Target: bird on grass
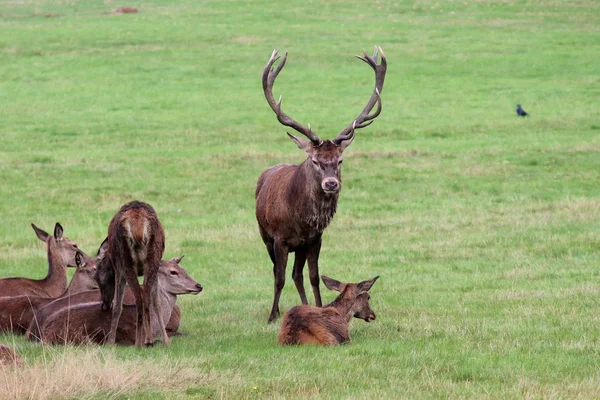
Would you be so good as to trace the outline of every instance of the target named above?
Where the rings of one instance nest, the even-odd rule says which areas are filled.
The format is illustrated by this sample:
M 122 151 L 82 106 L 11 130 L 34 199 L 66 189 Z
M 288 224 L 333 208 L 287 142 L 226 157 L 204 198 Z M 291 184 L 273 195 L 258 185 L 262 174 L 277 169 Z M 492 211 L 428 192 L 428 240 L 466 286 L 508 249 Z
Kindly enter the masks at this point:
M 521 104 L 517 104 L 516 111 L 517 115 L 523 117 L 530 115 L 521 107 Z

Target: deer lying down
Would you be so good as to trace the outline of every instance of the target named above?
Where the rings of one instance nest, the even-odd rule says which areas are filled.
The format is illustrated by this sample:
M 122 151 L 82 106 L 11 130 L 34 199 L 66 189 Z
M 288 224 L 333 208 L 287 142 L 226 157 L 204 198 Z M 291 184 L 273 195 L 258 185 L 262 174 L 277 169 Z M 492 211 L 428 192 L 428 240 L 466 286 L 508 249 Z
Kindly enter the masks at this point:
M 17 364 L 20 362 L 20 358 L 18 356 L 13 350 L 6 346 L 2 344 L 0 344 L 0 366 L 5 365 L 13 364 Z
M 111 330 L 111 314 L 101 310 L 101 302 L 91 302 L 63 308 L 48 318 L 39 328 L 42 342 L 55 344 L 66 343 L 82 344 L 87 343 L 105 343 Z M 162 333 L 162 327 L 168 322 L 175 304 L 177 295 L 190 293 L 197 294 L 202 290 L 202 286 L 190 277 L 183 268 L 172 260 L 168 262 L 161 262 L 158 272 L 158 297 L 157 305 L 158 313 L 162 319 L 162 324 L 157 320 L 155 315 L 151 315 L 151 327 L 152 331 L 149 336 L 153 339 Z M 137 313 L 135 305 L 124 305 L 116 332 L 116 344 L 136 345 L 136 337 Z
M 25 333 L 33 320 L 36 310 L 56 299 L 34 296 L 22 295 L 24 296 L 0 297 L 0 331 L 19 333 Z M 96 260 L 91 258 L 78 250 L 76 257 L 76 270 L 69 286 L 66 290 L 59 298 L 67 298 L 71 295 L 77 293 L 98 288 L 98 286 L 94 278 L 96 270 Z
M 12 296 L 27 295 L 51 298 L 55 298 L 61 295 L 65 290 L 67 286 L 67 266 L 75 266 L 75 256 L 78 250 L 77 244 L 63 235 L 63 227 L 57 222 L 55 225 L 54 234 L 50 235 L 33 224 L 31 224 L 39 239 L 45 242 L 47 247 L 48 263 L 48 274 L 44 279 L 38 280 L 26 278 L 6 278 L 0 279 L 0 296 Z
M 72 307 L 79 304 L 101 302 L 101 291 L 97 289 L 74 294 L 68 297 L 65 297 L 54 300 L 38 309 L 35 314 L 35 318 L 32 318 L 26 334 L 27 339 L 33 341 L 40 341 L 39 327 L 45 324 L 45 321 L 52 315 L 58 311 L 66 307 Z M 168 322 L 166 326 L 167 334 L 170 336 L 180 335 L 178 331 L 180 325 L 181 313 L 179 306 L 175 304 Z M 123 305 L 135 305 L 135 298 L 130 289 L 126 285 Z M 171 261 L 181 260 L 181 257 Z M 162 261 L 162 263 L 167 263 L 167 261 Z
M 308 305 L 302 305 L 294 307 L 285 314 L 277 341 L 282 345 L 292 345 L 313 344 L 322 345 L 341 344 L 350 342 L 348 326 L 352 317 L 360 318 L 368 322 L 376 319 L 375 314 L 371 309 L 369 305 L 370 296 L 368 292 L 378 278 L 378 276 L 370 280 L 361 282 L 357 284 L 349 283 L 343 283 L 322 275 L 322 280 L 327 288 L 340 292 L 339 296 L 331 303 L 321 308 Z

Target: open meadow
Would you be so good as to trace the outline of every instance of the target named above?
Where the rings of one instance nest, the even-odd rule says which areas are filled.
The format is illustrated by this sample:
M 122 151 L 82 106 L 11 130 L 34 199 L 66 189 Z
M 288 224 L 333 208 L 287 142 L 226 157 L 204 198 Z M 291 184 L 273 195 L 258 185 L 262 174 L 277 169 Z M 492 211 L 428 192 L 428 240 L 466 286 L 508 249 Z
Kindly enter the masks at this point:
M 12 334 L 0 334 L 0 342 L 14 348 L 24 361 L 20 367 L 0 367 L 0 398 L 40 399 L 423 398 L 600 398 L 600 4 L 597 0 L 323 1 L 144 1 L 18 0 L 0 2 L 0 276 L 44 277 L 47 270 L 46 252 L 30 227 L 32 222 L 51 233 L 55 222 L 91 256 L 105 237 L 110 219 L 124 203 L 138 198 L 155 207 L 166 233 L 165 259 L 185 254 L 181 264 L 205 289 L 199 296 L 180 296 L 183 336 L 150 349 L 43 346 Z M 353 56 L 381 45 L 389 62 L 381 114 L 371 126 L 357 131 L 355 140 L 344 153 L 343 184 L 336 216 L 324 233 L 319 272 L 349 283 L 380 276 L 370 293 L 377 319 L 369 324 L 355 319 L 350 326 L 351 344 L 331 347 L 280 347 L 276 341 L 281 320 L 266 324 L 273 298 L 272 265 L 260 237 L 254 212 L 254 191 L 259 173 L 278 163 L 301 163 L 306 157 L 287 136 L 263 96 L 260 75 L 273 49 L 289 52 L 288 60 L 274 87 L 274 96 L 283 95 L 283 110 L 329 140 L 359 115 L 373 89 L 373 70 Z M 291 277 L 291 256 L 280 306 L 284 312 L 300 302 Z M 137 14 L 110 14 L 120 6 L 137 7 Z M 517 102 L 531 115 L 522 119 L 514 113 Z M 325 303 L 336 296 L 321 283 Z M 304 269 L 309 303 L 315 301 Z

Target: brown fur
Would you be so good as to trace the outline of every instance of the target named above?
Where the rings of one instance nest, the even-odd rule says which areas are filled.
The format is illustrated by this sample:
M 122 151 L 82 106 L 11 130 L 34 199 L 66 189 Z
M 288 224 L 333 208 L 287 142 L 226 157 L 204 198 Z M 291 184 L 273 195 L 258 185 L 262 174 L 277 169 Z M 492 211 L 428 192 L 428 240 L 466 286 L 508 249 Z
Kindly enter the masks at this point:
M 34 319 L 33 317 L 25 335 L 28 340 L 36 341 L 40 340 L 39 326 L 44 325 L 46 320 L 53 314 L 66 307 L 72 307 L 79 304 L 101 302 L 101 294 L 100 290 L 90 290 L 54 300 L 42 307 L 37 308 Z M 181 318 L 181 311 L 177 303 L 173 308 L 170 318 L 166 326 L 168 336 L 175 336 L 179 329 Z M 123 303 L 125 305 L 135 306 L 135 298 L 132 291 L 126 286 Z M 161 262 L 166 264 L 166 261 Z
M 75 266 L 75 256 L 78 249 L 76 243 L 63 236 L 63 228 L 57 221 L 54 231 L 54 235 L 50 235 L 33 224 L 31 224 L 39 239 L 46 243 L 48 262 L 48 274 L 44 279 L 38 280 L 26 278 L 8 278 L 0 279 L 0 294 L 3 296 L 15 296 L 24 295 L 54 298 L 60 295 L 64 292 L 67 286 L 67 266 Z
M 127 282 L 135 297 L 138 319 L 137 331 L 140 336 L 136 339 L 136 345 L 141 346 L 143 341 L 146 346 L 153 345 L 153 338 L 150 326 L 151 314 L 158 316 L 157 299 L 157 273 L 164 250 L 164 231 L 155 211 L 150 205 L 136 200 L 123 206 L 110 222 L 108 233 L 108 256 L 115 273 L 111 330 L 108 336 L 107 344 L 115 344 L 116 332 L 123 305 L 124 286 Z M 161 326 L 163 343 L 168 344 L 169 340 L 165 326 Z M 144 275 L 144 288 L 140 287 L 137 277 Z M 106 291 L 106 282 L 100 282 L 101 291 Z M 103 309 L 109 307 L 103 293 Z M 146 332 L 144 340 L 141 335 L 143 331 Z M 162 318 L 157 319 L 162 325 Z
M 369 296 L 368 292 L 378 277 L 356 284 L 350 283 L 346 284 L 324 276 L 323 281 L 329 289 L 339 291 L 340 295 L 330 304 L 322 308 L 306 305 L 296 306 L 289 310 L 284 316 L 281 328 L 278 337 L 278 343 L 282 345 L 299 345 L 308 344 L 327 345 L 348 343 L 350 339 L 348 327 L 350 320 L 354 317 L 363 319 L 368 322 L 377 318 L 369 305 Z
M 111 330 L 110 325 L 111 319 L 109 314 L 101 311 L 100 302 L 91 302 L 73 305 L 62 308 L 47 318 L 40 326 L 40 336 L 43 342 L 56 344 L 63 343 L 105 343 Z M 151 322 L 152 330 L 149 335 L 153 338 L 158 334 L 162 334 L 162 327 L 169 319 L 175 306 L 176 294 L 199 293 L 202 289 L 201 285 L 187 275 L 184 269 L 173 261 L 162 264 L 158 273 L 159 287 L 159 310 L 162 324 L 154 318 Z M 115 344 L 136 344 L 136 324 L 137 318 L 135 305 L 125 305 L 115 334 Z
M 33 320 L 36 310 L 55 300 L 51 298 L 24 295 L 24 296 L 0 297 L 0 331 L 19 333 L 25 333 Z M 96 271 L 96 260 L 90 258 L 81 251 L 76 257 L 77 268 L 69 286 L 58 298 L 68 297 L 73 294 L 89 290 L 96 289 L 98 286 L 94 279 L 94 275 Z
M 20 363 L 20 359 L 18 355 L 10 348 L 2 344 L 0 344 L 0 366 L 3 365 L 7 365 L 11 364 L 16 365 Z

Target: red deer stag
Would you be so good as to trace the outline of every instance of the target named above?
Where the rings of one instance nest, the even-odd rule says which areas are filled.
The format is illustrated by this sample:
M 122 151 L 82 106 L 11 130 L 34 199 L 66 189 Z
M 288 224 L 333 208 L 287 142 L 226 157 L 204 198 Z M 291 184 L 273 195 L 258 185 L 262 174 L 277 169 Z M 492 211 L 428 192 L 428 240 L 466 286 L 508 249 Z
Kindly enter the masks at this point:
M 321 308 L 307 305 L 296 306 L 289 310 L 284 316 L 278 339 L 279 344 L 286 345 L 316 344 L 321 345 L 341 344 L 350 342 L 348 327 L 350 320 L 354 317 L 364 319 L 367 323 L 377 318 L 369 305 L 370 296 L 368 292 L 379 277 L 356 284 L 350 283 L 345 283 L 323 276 L 323 281 L 327 288 L 341 293 L 331 304 Z
M 47 276 L 43 279 L 39 280 L 17 277 L 19 278 L 8 278 L 0 279 L 0 296 L 14 296 L 25 295 L 55 298 L 65 291 L 67 284 L 67 266 L 75 266 L 75 257 L 78 250 L 77 244 L 63 235 L 63 227 L 57 222 L 54 229 L 54 234 L 50 235 L 33 224 L 31 225 L 39 239 L 45 242 L 47 247 L 48 263 L 49 267 Z
M 63 308 L 50 316 L 40 325 L 40 337 L 43 342 L 52 344 L 69 343 L 83 344 L 92 342 L 101 344 L 105 342 L 109 333 L 112 329 L 110 316 L 101 310 L 99 302 L 90 302 Z M 150 332 L 146 332 L 153 338 L 158 334 L 162 334 L 163 326 L 169 319 L 176 301 L 176 296 L 183 294 L 199 294 L 202 290 L 202 286 L 188 275 L 186 271 L 174 261 L 163 261 L 158 271 L 158 282 L 159 312 L 153 315 Z M 135 344 L 137 339 L 136 330 L 137 317 L 135 305 L 125 305 L 116 332 L 116 344 Z
M 138 324 L 136 330 L 137 334 L 136 345 L 141 347 L 143 339 L 145 346 L 150 346 L 154 343 L 150 326 L 151 314 L 158 314 L 157 299 L 157 292 L 158 286 L 157 275 L 165 244 L 164 230 L 154 209 L 148 204 L 138 201 L 133 201 L 122 206 L 120 210 L 112 219 L 109 225 L 107 258 L 109 262 L 101 263 L 98 267 L 97 279 L 102 293 L 102 310 L 107 312 L 112 306 L 112 315 L 111 328 L 107 340 L 107 344 L 115 344 L 117 328 L 123 307 L 123 299 L 125 291 L 125 282 L 130 287 L 136 300 Z M 168 344 L 169 340 L 162 319 L 158 318 L 162 331 L 163 343 Z M 144 275 L 144 288 L 140 287 L 137 277 Z M 146 332 L 144 340 L 142 336 L 142 332 Z
M 303 304 L 308 304 L 303 283 L 303 270 L 305 262 L 308 261 L 310 279 L 317 307 L 322 305 L 319 287 L 318 261 L 321 245 L 322 234 L 335 214 L 341 186 L 341 174 L 342 152 L 353 142 L 355 130 L 369 125 L 380 114 L 382 107 L 381 98 L 387 66 L 385 56 L 381 48 L 376 47 L 373 56 L 357 57 L 367 63 L 375 72 L 375 88 L 371 97 L 366 106 L 357 118 L 345 128 L 332 140 L 322 140 L 311 130 L 310 126 L 303 126 L 284 113 L 281 108 L 281 99 L 277 102 L 273 99 L 272 88 L 275 80 L 286 63 L 287 52 L 277 67 L 273 69 L 273 65 L 278 59 L 278 51 L 274 50 L 263 71 L 262 82 L 264 93 L 267 101 L 280 123 L 294 129 L 310 140 L 304 140 L 288 134 L 298 147 L 307 153 L 307 159 L 300 165 L 281 164 L 265 170 L 259 177 L 255 193 L 256 201 L 256 215 L 261 236 L 264 242 L 273 265 L 274 281 L 274 299 L 268 322 L 272 322 L 279 314 L 279 299 L 285 283 L 285 275 L 288 253 L 295 252 L 295 257 L 292 276 Z M 381 63 L 377 64 L 378 54 L 381 54 Z M 376 110 L 371 114 L 376 104 Z
M 39 342 L 40 338 L 39 327 L 45 324 L 45 321 L 53 314 L 66 307 L 73 307 L 76 305 L 85 303 L 100 302 L 102 298 L 100 290 L 90 290 L 54 300 L 36 310 L 35 315 L 26 333 L 26 339 Z M 181 318 L 181 312 L 179 307 L 176 303 L 166 326 L 168 336 L 177 336 Z M 130 288 L 126 285 L 124 298 L 123 302 L 124 306 L 129 305 L 135 306 L 135 298 Z M 169 261 L 161 260 L 161 267 L 173 262 L 178 264 L 184 256 L 180 256 Z
M 19 333 L 25 333 L 34 319 L 35 311 L 56 299 L 34 296 L 22 295 L 22 296 L 0 297 L 0 331 Z M 82 252 L 78 252 L 76 256 L 76 271 L 67 289 L 59 298 L 67 298 L 76 293 L 92 290 L 98 288 L 98 286 L 94 278 L 96 271 L 96 260 L 89 257 Z

